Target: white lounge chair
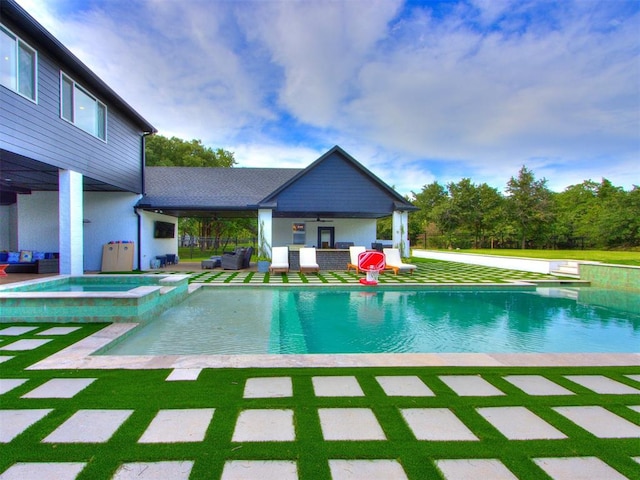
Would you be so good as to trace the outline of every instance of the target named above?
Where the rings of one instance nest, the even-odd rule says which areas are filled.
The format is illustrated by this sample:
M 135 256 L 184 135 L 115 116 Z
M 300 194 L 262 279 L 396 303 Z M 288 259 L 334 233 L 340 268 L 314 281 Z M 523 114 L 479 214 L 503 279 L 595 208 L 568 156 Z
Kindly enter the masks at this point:
M 384 248 L 383 252 L 385 256 L 386 264 L 386 269 L 391 269 L 397 275 L 399 271 L 408 271 L 412 274 L 417 267 L 412 264 L 403 263 L 401 258 L 399 249 L 395 248 Z
M 287 273 L 289 270 L 289 254 L 288 247 L 284 246 L 285 247 L 272 247 L 272 261 L 269 270 L 272 273 Z
M 316 249 L 313 247 L 301 247 L 299 253 L 300 273 L 309 272 L 319 272 L 320 268 L 316 260 Z
M 356 273 L 359 273 L 358 258 L 359 254 L 366 251 L 366 247 L 362 246 L 349 246 L 350 257 L 350 261 L 347 265 L 347 271 L 350 271 L 351 268 L 355 269 Z

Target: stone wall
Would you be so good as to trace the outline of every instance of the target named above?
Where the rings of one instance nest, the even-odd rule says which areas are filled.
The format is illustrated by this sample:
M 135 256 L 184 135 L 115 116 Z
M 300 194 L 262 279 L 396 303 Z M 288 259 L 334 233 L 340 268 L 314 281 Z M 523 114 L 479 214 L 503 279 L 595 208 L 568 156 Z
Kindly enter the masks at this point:
M 592 286 L 607 288 L 640 291 L 640 267 L 622 265 L 600 264 L 580 264 L 580 278 L 590 282 Z

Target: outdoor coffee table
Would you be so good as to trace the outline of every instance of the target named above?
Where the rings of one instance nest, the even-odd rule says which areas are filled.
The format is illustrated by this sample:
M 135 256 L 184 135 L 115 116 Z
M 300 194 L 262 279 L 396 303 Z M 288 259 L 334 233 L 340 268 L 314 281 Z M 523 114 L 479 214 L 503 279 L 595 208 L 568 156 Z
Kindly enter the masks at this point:
M 221 265 L 221 257 L 219 256 L 213 256 L 215 257 L 210 257 L 209 259 L 201 261 L 201 269 L 212 269 L 216 267 L 220 267 Z

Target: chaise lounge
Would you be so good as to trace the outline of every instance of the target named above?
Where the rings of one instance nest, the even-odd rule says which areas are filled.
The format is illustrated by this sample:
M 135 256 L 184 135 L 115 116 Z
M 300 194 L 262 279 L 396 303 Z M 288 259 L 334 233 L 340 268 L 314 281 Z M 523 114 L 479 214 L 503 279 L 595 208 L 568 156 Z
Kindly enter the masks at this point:
M 359 268 L 358 263 L 360 254 L 366 251 L 366 247 L 362 246 L 349 246 L 350 257 L 350 261 L 347 265 L 347 271 L 350 271 L 351 268 L 355 269 L 356 273 L 359 273 Z
M 287 273 L 289 270 L 289 254 L 288 247 L 284 246 L 285 247 L 272 247 L 272 262 L 269 269 L 270 273 Z
M 401 258 L 399 249 L 395 248 L 384 248 L 383 251 L 386 261 L 386 269 L 392 270 L 397 275 L 399 271 L 409 271 L 412 275 L 417 266 L 412 264 L 403 263 Z
M 316 257 L 316 249 L 313 247 L 304 247 L 299 250 L 300 273 L 311 272 L 319 272 L 320 268 L 317 262 Z

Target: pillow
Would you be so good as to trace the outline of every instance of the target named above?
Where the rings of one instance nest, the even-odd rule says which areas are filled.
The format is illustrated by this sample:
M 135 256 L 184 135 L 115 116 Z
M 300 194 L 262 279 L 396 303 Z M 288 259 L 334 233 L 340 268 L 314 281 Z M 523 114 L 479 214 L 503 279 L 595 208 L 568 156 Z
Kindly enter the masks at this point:
M 9 252 L 7 260 L 10 263 L 18 263 L 19 261 L 20 253 L 18 252 Z
M 33 261 L 46 259 L 45 258 L 45 252 L 42 252 L 34 251 L 32 257 Z
M 8 252 L 4 251 L 6 252 L 0 252 L 0 263 L 8 261 L 7 260 L 8 256 Z
M 19 261 L 21 263 L 31 263 L 32 261 L 32 251 L 22 250 L 21 252 L 20 250 Z

